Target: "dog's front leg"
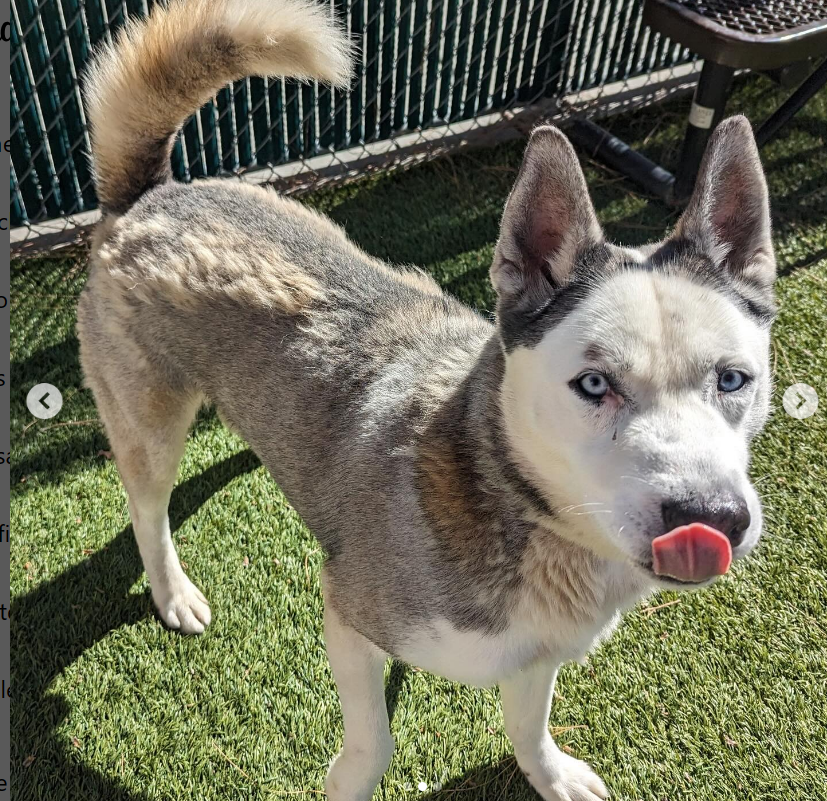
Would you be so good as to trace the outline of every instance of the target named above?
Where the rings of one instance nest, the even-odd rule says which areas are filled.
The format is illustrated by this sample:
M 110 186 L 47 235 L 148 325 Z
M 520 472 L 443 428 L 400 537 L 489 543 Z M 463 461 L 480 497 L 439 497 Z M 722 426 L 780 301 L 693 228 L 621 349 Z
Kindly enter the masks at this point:
M 388 656 L 355 630 L 343 623 L 328 600 L 325 605 L 324 628 L 328 658 L 338 688 L 344 721 L 344 739 L 343 748 L 331 765 L 325 786 L 328 801 L 369 801 L 390 763 L 394 748 L 394 742 L 390 734 L 384 690 L 384 665 Z
M 517 762 L 529 781 L 545 801 L 595 801 L 608 798 L 608 793 L 603 783 L 587 764 L 566 754 L 558 748 L 549 731 L 548 723 L 557 667 L 540 660 L 499 684 L 506 731 L 514 745 Z

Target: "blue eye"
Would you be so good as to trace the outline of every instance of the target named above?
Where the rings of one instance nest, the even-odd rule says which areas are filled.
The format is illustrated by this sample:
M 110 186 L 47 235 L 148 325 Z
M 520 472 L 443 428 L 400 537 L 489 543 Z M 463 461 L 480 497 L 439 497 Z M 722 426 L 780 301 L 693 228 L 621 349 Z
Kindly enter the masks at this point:
M 721 392 L 729 393 L 737 391 L 744 387 L 749 378 L 741 371 L 729 369 L 724 371 L 719 375 L 717 389 Z
M 577 381 L 577 386 L 584 394 L 590 398 L 599 399 L 605 396 L 610 388 L 609 380 L 602 374 L 595 372 L 591 372 L 580 377 Z

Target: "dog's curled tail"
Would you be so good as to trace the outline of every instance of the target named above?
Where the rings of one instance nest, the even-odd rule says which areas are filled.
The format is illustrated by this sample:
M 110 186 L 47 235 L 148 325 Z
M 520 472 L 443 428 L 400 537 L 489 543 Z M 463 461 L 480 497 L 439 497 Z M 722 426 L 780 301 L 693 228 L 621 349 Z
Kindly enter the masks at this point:
M 253 75 L 316 79 L 344 87 L 350 75 L 351 49 L 347 38 L 330 14 L 330 9 L 310 0 L 172 0 L 166 6 L 157 6 L 146 19 L 128 24 L 113 44 L 105 46 L 92 62 L 87 78 L 86 96 L 92 135 L 92 159 L 100 205 L 105 212 L 123 213 L 152 187 L 171 179 L 170 157 L 176 134 L 187 118 L 231 81 Z

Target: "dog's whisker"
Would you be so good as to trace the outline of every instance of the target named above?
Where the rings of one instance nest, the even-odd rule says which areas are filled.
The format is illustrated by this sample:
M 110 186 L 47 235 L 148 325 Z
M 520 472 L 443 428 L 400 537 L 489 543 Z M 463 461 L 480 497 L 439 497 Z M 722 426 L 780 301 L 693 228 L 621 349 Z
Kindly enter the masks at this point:
M 588 502 L 565 507 L 558 510 L 558 512 L 563 513 L 568 513 L 575 509 L 578 509 L 586 506 L 601 505 L 605 505 L 601 502 Z
M 660 489 L 655 484 L 643 478 L 638 476 L 626 475 L 621 475 L 620 478 L 623 479 L 636 480 L 660 492 Z

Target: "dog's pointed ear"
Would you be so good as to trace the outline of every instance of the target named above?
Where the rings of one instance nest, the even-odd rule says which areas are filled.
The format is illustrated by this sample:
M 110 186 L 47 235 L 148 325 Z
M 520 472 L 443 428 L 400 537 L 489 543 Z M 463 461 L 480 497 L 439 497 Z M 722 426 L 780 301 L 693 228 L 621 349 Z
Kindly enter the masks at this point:
M 771 293 L 776 274 L 776 265 L 771 236 L 771 226 L 767 186 L 750 122 L 742 115 L 723 120 L 715 130 L 708 144 L 694 192 L 676 228 L 676 236 L 690 240 L 694 246 L 735 277 L 754 285 L 763 291 Z
M 565 282 L 573 268 L 578 251 L 603 240 L 603 235 L 590 199 L 586 182 L 576 154 L 568 139 L 555 127 L 543 126 L 535 129 L 531 136 L 514 186 L 506 204 L 502 219 L 500 235 L 491 269 L 491 279 L 501 301 L 524 299 L 534 302 L 544 300 Z

